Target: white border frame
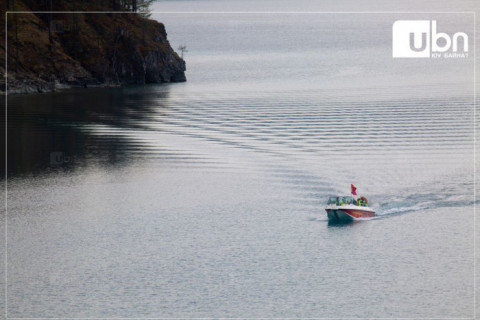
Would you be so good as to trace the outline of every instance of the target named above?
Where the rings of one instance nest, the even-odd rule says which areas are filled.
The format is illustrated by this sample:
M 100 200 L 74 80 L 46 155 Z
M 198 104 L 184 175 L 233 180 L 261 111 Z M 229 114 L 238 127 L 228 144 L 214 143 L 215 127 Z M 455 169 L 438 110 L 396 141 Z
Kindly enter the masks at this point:
M 415 320 L 419 319 L 426 320 L 434 319 L 451 320 L 476 320 L 476 211 L 476 101 L 476 11 L 426 11 L 422 12 L 412 11 L 152 11 L 151 14 L 256 14 L 254 15 L 267 14 L 276 15 L 281 14 L 308 15 L 327 14 L 473 14 L 473 46 L 474 50 L 473 59 L 474 72 L 473 77 L 473 163 L 473 176 L 474 180 L 473 195 L 473 211 L 474 217 L 473 221 L 474 235 L 474 254 L 473 287 L 474 291 L 473 298 L 473 318 L 398 318 L 394 317 L 388 318 L 346 318 L 349 319 L 366 319 L 389 320 L 395 319 L 404 320 Z M 255 320 L 265 319 L 278 320 L 283 319 L 287 320 L 300 319 L 310 320 L 317 319 L 346 319 L 344 318 L 330 318 L 326 317 L 310 318 L 236 318 L 226 318 L 222 317 L 218 318 L 156 318 L 152 317 L 142 318 L 107 318 L 109 317 L 97 318 L 82 317 L 76 318 L 8 318 L 8 311 L 8 221 L 7 223 L 8 215 L 8 160 L 7 156 L 8 146 L 8 62 L 8 39 L 7 35 L 8 21 L 8 14 L 31 13 L 49 13 L 53 14 L 70 13 L 89 13 L 96 14 L 100 13 L 127 14 L 135 14 L 135 12 L 111 11 L 7 11 L 5 13 L 5 219 L 4 217 L 5 224 L 4 228 L 5 232 L 4 265 L 5 281 L 4 296 L 5 294 L 4 315 L 6 320 L 10 319 L 21 320 L 38 320 L 42 319 L 57 320 L 164 320 L 175 320 L 180 319 L 203 320 L 217 319 L 242 320 L 248 319 Z

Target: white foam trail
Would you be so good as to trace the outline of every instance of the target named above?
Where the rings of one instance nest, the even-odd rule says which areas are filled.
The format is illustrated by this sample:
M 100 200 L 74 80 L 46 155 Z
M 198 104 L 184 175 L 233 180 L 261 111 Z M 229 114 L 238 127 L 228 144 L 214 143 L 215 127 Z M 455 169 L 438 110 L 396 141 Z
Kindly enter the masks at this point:
M 391 208 L 377 212 L 377 216 L 384 216 L 398 214 L 423 210 L 428 209 L 431 207 L 426 205 L 424 206 L 415 206 L 399 207 Z

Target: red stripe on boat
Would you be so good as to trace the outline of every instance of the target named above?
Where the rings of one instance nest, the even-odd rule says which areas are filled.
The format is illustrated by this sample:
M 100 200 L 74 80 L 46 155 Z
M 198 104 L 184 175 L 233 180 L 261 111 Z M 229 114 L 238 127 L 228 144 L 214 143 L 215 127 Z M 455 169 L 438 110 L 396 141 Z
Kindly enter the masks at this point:
M 374 217 L 376 213 L 372 212 L 364 211 L 349 209 L 344 209 L 340 211 L 342 211 L 347 214 L 355 218 L 363 218 Z

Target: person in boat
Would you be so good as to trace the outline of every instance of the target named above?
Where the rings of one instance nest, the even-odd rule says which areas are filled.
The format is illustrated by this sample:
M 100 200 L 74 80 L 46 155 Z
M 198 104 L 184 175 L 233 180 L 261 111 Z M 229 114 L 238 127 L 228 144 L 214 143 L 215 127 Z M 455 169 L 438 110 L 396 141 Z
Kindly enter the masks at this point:
M 363 196 L 358 199 L 357 200 L 359 206 L 367 206 L 367 198 L 366 198 Z
M 343 197 L 338 197 L 337 199 L 337 203 L 340 207 L 341 206 L 344 204 Z

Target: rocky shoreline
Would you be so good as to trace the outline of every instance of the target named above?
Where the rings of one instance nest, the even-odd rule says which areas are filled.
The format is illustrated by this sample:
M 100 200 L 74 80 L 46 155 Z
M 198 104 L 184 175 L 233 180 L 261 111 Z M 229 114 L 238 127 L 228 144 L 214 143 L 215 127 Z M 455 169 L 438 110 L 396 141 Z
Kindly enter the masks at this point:
M 4 95 L 8 93 L 8 95 L 17 94 L 34 94 L 41 93 L 56 92 L 64 89 L 96 87 L 118 87 L 121 85 L 110 83 L 89 82 L 73 84 L 62 83 L 57 80 L 53 82 L 48 82 L 41 79 L 17 79 L 9 77 L 8 82 L 8 88 L 4 81 L 0 86 L 0 95 Z
M 0 94 L 22 94 L 53 92 L 66 88 L 79 87 L 112 87 L 133 84 L 176 82 L 186 81 L 186 63 L 171 47 L 163 24 L 132 12 L 121 12 L 114 14 L 104 13 L 56 13 L 49 15 L 39 12 L 42 8 L 34 2 L 17 0 L 15 9 L 24 11 L 9 22 L 7 32 L 7 49 L 8 76 L 5 80 L 5 69 L 0 65 L 0 71 L 3 75 L 0 81 Z M 58 1 L 54 10 L 65 12 L 74 9 L 69 7 L 70 2 Z M 76 9 L 102 10 L 106 11 L 110 8 L 96 7 L 75 8 Z M 0 47 L 0 52 L 5 58 L 5 48 Z

